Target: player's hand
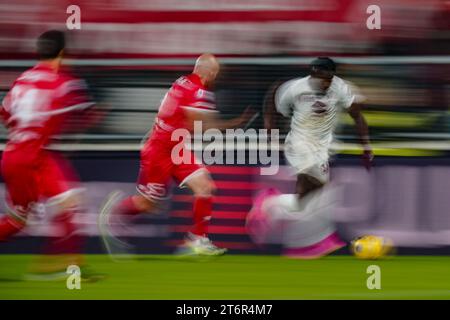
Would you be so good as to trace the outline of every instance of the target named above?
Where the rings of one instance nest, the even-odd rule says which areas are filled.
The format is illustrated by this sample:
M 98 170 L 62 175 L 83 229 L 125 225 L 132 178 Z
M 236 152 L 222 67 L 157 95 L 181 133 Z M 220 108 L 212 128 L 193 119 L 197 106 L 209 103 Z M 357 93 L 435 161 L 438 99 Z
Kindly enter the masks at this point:
M 372 169 L 374 156 L 372 149 L 369 145 L 365 145 L 364 148 L 363 154 L 362 156 L 363 164 L 367 171 L 370 171 L 371 167 Z

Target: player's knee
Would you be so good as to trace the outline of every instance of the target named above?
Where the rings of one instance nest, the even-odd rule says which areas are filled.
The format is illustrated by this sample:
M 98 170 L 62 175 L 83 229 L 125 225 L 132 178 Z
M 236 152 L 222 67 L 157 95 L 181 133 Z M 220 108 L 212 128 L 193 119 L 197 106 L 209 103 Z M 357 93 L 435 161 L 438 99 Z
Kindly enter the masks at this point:
M 211 196 L 216 192 L 217 188 L 214 182 L 215 181 L 210 180 L 209 181 L 208 185 L 207 190 L 210 196 Z
M 136 195 L 132 197 L 132 200 L 137 209 L 141 212 L 151 212 L 155 211 L 158 201 L 154 200 L 151 200 L 141 195 Z
M 76 210 L 80 208 L 81 206 L 81 200 L 79 196 L 71 196 L 62 201 L 58 204 L 59 210 L 64 211 L 72 210 Z
M 301 174 L 297 176 L 296 189 L 297 194 L 302 195 L 307 191 L 309 187 L 308 182 L 305 175 Z
M 303 196 L 322 187 L 323 185 L 324 184 L 317 179 L 311 176 L 304 174 L 300 174 L 297 179 L 296 188 L 296 192 L 301 196 Z
M 192 191 L 194 191 L 194 195 L 198 197 L 210 197 L 215 193 L 216 189 L 216 187 L 214 183 L 211 179 L 205 179 L 202 183 L 198 185 L 199 186 Z
M 81 208 L 83 201 L 83 197 L 84 193 L 83 189 L 72 189 L 68 191 L 56 196 L 49 199 L 47 205 L 54 208 L 58 211 L 64 212 L 65 211 L 73 211 L 78 210 Z
M 65 210 L 76 210 L 80 209 L 82 204 L 80 199 L 72 199 L 62 204 L 62 209 Z

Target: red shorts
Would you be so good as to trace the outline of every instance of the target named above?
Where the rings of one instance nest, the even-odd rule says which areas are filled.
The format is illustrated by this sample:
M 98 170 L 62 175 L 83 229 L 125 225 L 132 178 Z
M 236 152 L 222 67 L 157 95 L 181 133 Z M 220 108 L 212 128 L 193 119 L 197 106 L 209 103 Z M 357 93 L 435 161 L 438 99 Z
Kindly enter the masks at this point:
M 64 159 L 51 152 L 46 152 L 41 154 L 32 161 L 28 160 L 27 155 L 19 151 L 5 151 L 3 154 L 1 167 L 3 176 L 6 186 L 8 201 L 17 212 L 22 214 L 26 213 L 31 209 L 31 205 L 39 201 L 46 200 L 55 200 L 76 187 L 78 180 L 70 164 Z
M 141 158 L 140 169 L 137 188 L 138 192 L 148 199 L 155 200 L 160 200 L 167 199 L 169 195 L 168 189 L 171 181 L 173 178 L 182 188 L 188 179 L 196 174 L 207 170 L 201 163 L 196 163 L 194 152 L 183 148 L 184 157 L 192 160 L 179 163 L 174 163 L 171 156 L 173 143 L 168 143 L 164 140 L 150 139 L 146 144 L 141 153 Z

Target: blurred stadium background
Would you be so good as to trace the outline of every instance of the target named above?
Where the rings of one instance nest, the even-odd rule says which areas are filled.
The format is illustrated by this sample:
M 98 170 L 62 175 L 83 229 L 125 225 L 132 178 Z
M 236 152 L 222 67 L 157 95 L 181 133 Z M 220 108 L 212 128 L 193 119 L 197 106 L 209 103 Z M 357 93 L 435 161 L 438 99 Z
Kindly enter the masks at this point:
M 335 179 L 346 184 L 344 205 L 335 212 L 345 239 L 372 232 L 388 236 L 407 253 L 410 247 L 425 252 L 449 252 L 450 242 L 450 113 L 450 1 L 438 0 L 422 1 L 414 0 L 376 1 L 381 8 L 382 30 L 366 29 L 367 7 L 374 1 L 356 0 L 250 0 L 246 1 L 170 0 L 135 1 L 113 0 L 77 1 L 17 0 L 12 3 L 0 2 L 0 98 L 6 93 L 13 80 L 24 70 L 35 62 L 33 53 L 35 40 L 40 33 L 51 28 L 65 29 L 66 9 L 71 4 L 80 5 L 82 29 L 69 31 L 68 61 L 79 75 L 86 79 L 96 100 L 111 107 L 109 114 L 100 125 L 81 135 L 59 137 L 53 147 L 62 151 L 72 160 L 87 188 L 87 213 L 80 217 L 84 232 L 90 236 L 89 252 L 102 252 L 97 238 L 96 221 L 99 206 L 108 192 L 116 188 L 132 193 L 137 173 L 141 140 L 151 127 L 161 98 L 177 77 L 190 71 L 197 55 L 204 52 L 217 54 L 224 66 L 217 87 L 218 106 L 224 117 L 231 117 L 250 105 L 261 111 L 266 91 L 276 81 L 306 75 L 308 62 L 316 55 L 330 55 L 339 63 L 339 75 L 357 84 L 367 98 L 365 114 L 369 123 L 377 165 L 369 175 L 365 172 L 358 157 L 360 153 L 350 118 L 342 116 L 332 173 Z M 293 182 L 282 169 L 278 176 L 262 179 L 254 166 L 213 166 L 211 170 L 219 188 L 210 229 L 213 240 L 235 252 L 255 252 L 256 248 L 247 236 L 244 224 L 254 193 L 263 185 L 275 185 L 287 192 L 293 191 Z M 157 217 L 142 217 L 131 235 L 141 253 L 168 253 L 182 238 L 190 219 L 190 200 L 183 191 L 176 190 L 167 208 L 167 213 Z M 36 241 L 51 233 L 45 223 L 45 216 L 37 213 L 18 241 L 0 246 L 0 252 L 11 253 L 37 252 Z M 260 116 L 250 127 L 263 128 Z M 0 140 L 5 143 L 6 131 L 1 128 Z M 275 246 L 266 248 L 266 252 L 278 252 Z

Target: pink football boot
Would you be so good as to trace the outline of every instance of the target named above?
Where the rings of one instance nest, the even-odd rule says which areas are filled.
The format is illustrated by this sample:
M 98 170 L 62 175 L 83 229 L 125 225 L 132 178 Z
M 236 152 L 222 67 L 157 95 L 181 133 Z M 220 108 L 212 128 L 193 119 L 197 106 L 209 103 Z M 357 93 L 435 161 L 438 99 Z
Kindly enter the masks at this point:
M 347 245 L 338 236 L 336 232 L 335 232 L 330 235 L 324 239 L 315 244 L 308 246 L 304 247 L 292 248 L 288 248 L 284 249 L 283 256 L 290 258 L 299 259 L 316 259 L 322 257 L 331 253 L 338 250 Z

